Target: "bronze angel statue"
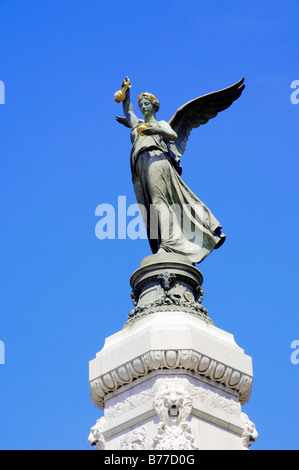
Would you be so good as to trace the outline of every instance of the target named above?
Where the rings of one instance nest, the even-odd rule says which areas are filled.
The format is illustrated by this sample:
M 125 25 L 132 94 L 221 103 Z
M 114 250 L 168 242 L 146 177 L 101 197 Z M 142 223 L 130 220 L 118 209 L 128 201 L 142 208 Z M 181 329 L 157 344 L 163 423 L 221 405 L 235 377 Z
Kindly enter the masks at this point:
M 131 139 L 132 143 L 131 158 L 131 165 L 132 177 L 136 198 L 142 213 L 151 249 L 153 253 L 169 252 L 184 255 L 194 264 L 199 263 L 214 249 L 219 248 L 225 240 L 221 225 L 209 209 L 188 187 L 181 178 L 182 169 L 180 163 L 180 159 L 184 152 L 191 130 L 205 124 L 220 112 L 230 107 L 235 100 L 239 98 L 245 87 L 243 79 L 228 88 L 202 96 L 188 102 L 179 108 L 168 122 L 156 120 L 156 114 L 159 109 L 159 100 L 152 94 L 147 92 L 141 93 L 138 99 L 139 108 L 144 118 L 140 120 L 134 113 L 130 95 L 130 82 L 127 76 L 122 85 L 122 89 L 114 95 L 115 102 L 122 102 L 125 117 L 116 117 L 117 121 L 131 128 Z

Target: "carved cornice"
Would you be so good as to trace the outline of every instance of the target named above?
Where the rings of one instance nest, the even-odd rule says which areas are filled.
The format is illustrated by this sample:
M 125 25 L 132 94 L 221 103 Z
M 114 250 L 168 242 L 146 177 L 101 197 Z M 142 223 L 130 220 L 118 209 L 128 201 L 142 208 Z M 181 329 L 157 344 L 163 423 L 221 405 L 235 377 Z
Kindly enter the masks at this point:
M 90 391 L 92 400 L 95 406 L 104 410 L 106 395 L 121 388 L 123 386 L 131 383 L 135 380 L 153 372 L 159 370 L 185 370 L 206 378 L 210 380 L 221 384 L 228 388 L 237 392 L 239 396 L 240 403 L 243 404 L 248 401 L 251 393 L 252 381 L 252 377 L 225 364 L 190 349 L 185 349 L 181 350 L 155 350 L 147 352 L 90 381 Z

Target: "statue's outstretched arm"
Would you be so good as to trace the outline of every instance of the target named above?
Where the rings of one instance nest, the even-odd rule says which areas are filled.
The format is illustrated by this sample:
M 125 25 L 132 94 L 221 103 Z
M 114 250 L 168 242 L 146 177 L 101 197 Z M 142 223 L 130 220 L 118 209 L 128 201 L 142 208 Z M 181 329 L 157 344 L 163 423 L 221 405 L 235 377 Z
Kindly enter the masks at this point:
M 131 89 L 130 81 L 127 76 L 123 81 L 121 86 L 121 90 L 117 91 L 114 95 L 114 100 L 118 103 L 122 102 L 124 111 L 125 117 L 116 117 L 117 121 L 129 128 L 133 128 L 137 125 L 139 121 L 137 117 L 134 112 L 133 107 L 130 96 L 130 87 Z
M 130 92 L 129 88 L 126 92 L 126 97 L 124 101 L 123 102 L 123 110 L 129 124 L 131 128 L 133 128 L 138 124 L 139 120 L 135 114 L 133 108 L 133 107 L 130 96 Z

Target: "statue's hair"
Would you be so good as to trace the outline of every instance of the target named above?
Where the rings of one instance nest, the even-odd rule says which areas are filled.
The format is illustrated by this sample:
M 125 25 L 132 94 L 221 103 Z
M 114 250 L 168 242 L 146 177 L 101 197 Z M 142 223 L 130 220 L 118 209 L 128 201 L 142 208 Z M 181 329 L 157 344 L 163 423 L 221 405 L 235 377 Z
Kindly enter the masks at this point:
M 141 93 L 138 98 L 138 105 L 142 98 L 147 98 L 152 104 L 155 112 L 158 112 L 160 106 L 160 102 L 159 101 L 153 94 L 146 92 L 142 93 Z

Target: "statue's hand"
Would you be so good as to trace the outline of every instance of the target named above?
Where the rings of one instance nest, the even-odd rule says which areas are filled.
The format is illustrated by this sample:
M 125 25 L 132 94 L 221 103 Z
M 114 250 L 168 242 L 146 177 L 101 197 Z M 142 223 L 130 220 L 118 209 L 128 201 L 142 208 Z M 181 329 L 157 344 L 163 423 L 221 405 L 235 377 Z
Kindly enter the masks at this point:
M 129 78 L 127 76 L 122 82 L 122 86 L 121 84 L 122 90 L 123 88 L 125 92 L 126 91 L 131 87 Z
M 142 133 L 145 135 L 155 135 L 160 133 L 161 131 L 160 127 L 156 124 L 158 123 L 150 123 L 150 127 L 147 128 L 142 130 Z
M 121 90 L 117 91 L 114 95 L 114 100 L 118 103 L 123 102 L 126 100 L 129 88 L 131 87 L 129 78 L 127 76 L 126 78 L 122 83 Z

